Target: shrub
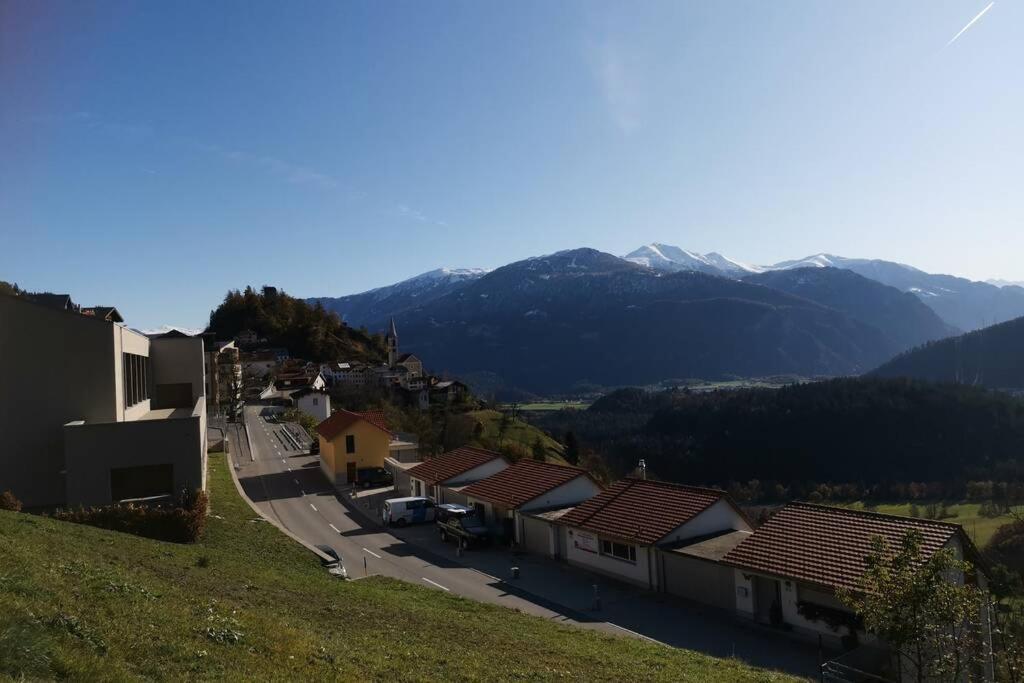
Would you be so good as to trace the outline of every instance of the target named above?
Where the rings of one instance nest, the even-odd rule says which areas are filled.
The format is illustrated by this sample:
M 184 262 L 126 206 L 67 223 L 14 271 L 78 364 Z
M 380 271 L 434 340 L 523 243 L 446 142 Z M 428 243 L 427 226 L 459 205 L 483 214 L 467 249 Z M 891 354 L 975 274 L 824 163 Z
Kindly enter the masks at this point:
M 208 498 L 206 492 L 184 490 L 169 504 L 147 506 L 130 503 L 55 511 L 54 516 L 58 520 L 89 525 L 159 540 L 182 543 L 194 542 L 200 538 L 205 527 L 208 507 Z
M 0 494 L 0 510 L 3 510 L 16 512 L 20 512 L 22 508 L 22 502 L 9 490 Z

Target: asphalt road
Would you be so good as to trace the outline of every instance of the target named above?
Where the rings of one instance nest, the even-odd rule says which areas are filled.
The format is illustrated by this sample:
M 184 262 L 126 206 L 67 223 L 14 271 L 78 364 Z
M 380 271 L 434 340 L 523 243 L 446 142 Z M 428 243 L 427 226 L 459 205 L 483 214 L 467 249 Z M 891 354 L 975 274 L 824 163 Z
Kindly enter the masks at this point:
M 246 406 L 244 413 L 252 446 L 251 454 L 239 424 L 233 442 L 241 446 L 233 449 L 233 457 L 243 489 L 263 513 L 278 520 L 285 528 L 309 543 L 329 545 L 340 555 L 351 579 L 380 574 L 480 601 L 501 605 L 553 620 L 611 632 L 625 632 L 621 628 L 605 622 L 589 620 L 585 623 L 576 620 L 570 611 L 510 592 L 510 587 L 496 577 L 447 560 L 397 538 L 346 505 L 320 471 L 316 456 L 308 456 L 308 445 L 302 441 L 298 449 L 286 433 L 287 426 L 267 421 L 267 407 Z

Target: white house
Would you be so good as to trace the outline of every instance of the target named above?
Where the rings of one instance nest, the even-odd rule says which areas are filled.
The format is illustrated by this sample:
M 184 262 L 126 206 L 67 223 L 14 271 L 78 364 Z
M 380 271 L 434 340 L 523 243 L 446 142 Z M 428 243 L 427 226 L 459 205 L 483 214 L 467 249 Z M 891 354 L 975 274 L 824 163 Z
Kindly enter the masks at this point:
M 461 491 L 469 505 L 476 507 L 488 525 L 523 546 L 527 541 L 524 523 L 526 513 L 575 505 L 600 493 L 601 487 L 586 470 L 570 466 L 525 459 L 489 477 L 471 484 Z
M 331 414 L 330 401 L 330 395 L 325 389 L 315 389 L 311 387 L 307 387 L 291 394 L 291 397 L 299 411 L 313 417 L 319 423 L 327 419 Z
M 468 501 L 461 490 L 468 485 L 488 477 L 509 467 L 509 463 L 501 454 L 488 450 L 464 446 L 421 463 L 407 471 L 410 481 L 410 494 L 416 496 L 431 496 L 438 503 L 455 503 L 464 504 Z
M 701 541 L 740 531 L 740 539 L 752 530 L 750 522 L 726 493 L 720 490 L 628 477 L 558 517 L 556 523 L 562 527 L 556 554 L 572 564 L 653 590 L 668 590 L 666 574 L 687 575 L 695 584 L 685 597 L 698 597 L 710 591 L 715 592 L 720 601 L 732 601 L 732 588 L 721 591 L 720 586 L 732 580 L 732 570 L 719 566 L 717 573 L 692 569 L 686 561 L 662 557 L 662 550 L 692 539 Z
M 735 570 L 735 609 L 742 616 L 761 623 L 785 626 L 797 634 L 834 641 L 849 633 L 852 626 L 829 627 L 826 616 L 834 623 L 848 617 L 852 624 L 853 614 L 834 596 L 837 588 L 855 588 L 865 569 L 873 537 L 882 537 L 892 547 L 898 547 L 907 532 L 915 529 L 922 534 L 922 554 L 926 559 L 942 548 L 952 548 L 959 558 L 977 559 L 978 551 L 959 525 L 940 521 L 909 518 L 805 503 L 791 503 L 779 510 L 754 532 L 723 556 L 722 564 Z M 958 576 L 955 580 L 974 582 L 985 588 L 986 578 L 975 562 L 975 570 L 968 576 Z

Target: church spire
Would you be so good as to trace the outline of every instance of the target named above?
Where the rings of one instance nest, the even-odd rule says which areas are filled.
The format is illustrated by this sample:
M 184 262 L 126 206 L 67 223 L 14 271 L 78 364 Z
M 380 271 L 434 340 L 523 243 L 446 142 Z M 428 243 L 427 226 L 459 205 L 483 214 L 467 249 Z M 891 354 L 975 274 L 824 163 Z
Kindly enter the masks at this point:
M 388 366 L 394 368 L 396 364 L 398 355 L 398 334 L 393 316 L 390 320 L 389 329 L 385 336 L 385 340 Z

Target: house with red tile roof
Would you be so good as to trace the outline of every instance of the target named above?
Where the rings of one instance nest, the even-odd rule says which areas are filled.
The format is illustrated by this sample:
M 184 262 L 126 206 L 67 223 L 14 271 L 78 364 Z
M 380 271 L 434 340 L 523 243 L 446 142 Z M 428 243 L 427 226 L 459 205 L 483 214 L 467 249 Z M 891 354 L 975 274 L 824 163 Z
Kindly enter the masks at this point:
M 565 528 L 561 556 L 571 564 L 653 590 L 668 591 L 668 574 L 690 576 L 679 585 L 685 597 L 705 597 L 712 593 L 724 606 L 733 607 L 732 571 L 721 566 L 715 571 L 706 566 L 692 565 L 694 561 L 674 553 L 663 559 L 662 552 L 727 535 L 736 543 L 752 531 L 752 526 L 744 514 L 723 490 L 626 477 L 596 496 L 583 502 L 557 519 L 557 524 Z
M 475 507 L 486 523 L 502 536 L 519 544 L 528 546 L 524 526 L 524 514 L 528 512 L 563 508 L 578 504 L 600 493 L 602 487 L 586 470 L 573 466 L 523 459 L 489 477 L 473 483 L 462 490 L 468 504 Z M 546 534 L 543 539 L 538 539 L 539 547 L 550 547 L 550 538 Z
M 922 536 L 922 554 L 927 559 L 942 548 L 951 548 L 957 556 L 976 564 L 979 553 L 960 525 L 941 521 L 911 518 L 799 502 L 785 505 L 755 531 L 724 554 L 720 563 L 735 570 L 736 610 L 740 615 L 761 623 L 785 626 L 795 632 L 835 640 L 849 633 L 850 626 L 829 627 L 822 614 L 850 615 L 850 611 L 835 597 L 837 588 L 855 588 L 866 569 L 865 559 L 871 551 L 872 538 L 881 536 L 892 547 L 897 547 L 908 531 L 917 530 Z M 984 587 L 987 579 L 978 567 L 971 575 L 957 580 L 976 581 Z
M 463 446 L 430 459 L 411 468 L 406 471 L 410 481 L 410 495 L 432 497 L 438 503 L 452 503 L 465 504 L 468 500 L 462 492 L 464 488 L 478 481 L 491 476 L 509 467 L 509 462 L 501 454 L 488 450 L 467 446 Z
M 382 411 L 358 412 L 338 410 L 317 426 L 320 450 L 320 465 L 323 472 L 334 485 L 339 487 L 358 483 L 360 470 L 371 468 L 383 468 L 390 453 L 392 434 Z

